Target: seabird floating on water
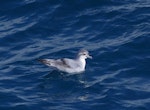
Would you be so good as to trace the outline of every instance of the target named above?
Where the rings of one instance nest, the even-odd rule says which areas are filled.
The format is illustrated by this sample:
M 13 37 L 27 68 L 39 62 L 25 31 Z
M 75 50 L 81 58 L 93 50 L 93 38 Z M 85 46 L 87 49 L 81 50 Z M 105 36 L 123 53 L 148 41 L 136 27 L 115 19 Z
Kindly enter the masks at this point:
M 87 57 L 88 58 L 92 59 L 92 56 L 90 56 L 88 51 L 84 49 L 81 49 L 78 53 L 76 58 L 74 59 L 65 58 L 57 59 L 40 59 L 39 61 L 46 65 L 50 67 L 53 67 L 63 72 L 72 73 L 80 73 L 84 71 L 85 71 L 86 61 Z

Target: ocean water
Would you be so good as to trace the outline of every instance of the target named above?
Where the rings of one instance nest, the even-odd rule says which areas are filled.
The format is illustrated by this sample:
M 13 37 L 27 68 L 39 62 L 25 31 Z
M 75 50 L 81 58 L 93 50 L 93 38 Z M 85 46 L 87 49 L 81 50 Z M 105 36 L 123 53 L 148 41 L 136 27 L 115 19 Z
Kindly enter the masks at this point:
M 0 110 L 81 110 L 150 110 L 150 0 L 1 0 L 0 3 Z M 69 76 L 39 63 L 36 59 L 43 58 L 53 58 L 55 59 L 63 57 L 73 58 L 76 53 L 80 48 L 84 48 L 90 51 L 90 53 L 93 57 L 93 59 L 87 61 L 86 71 L 81 74 L 71 75 Z

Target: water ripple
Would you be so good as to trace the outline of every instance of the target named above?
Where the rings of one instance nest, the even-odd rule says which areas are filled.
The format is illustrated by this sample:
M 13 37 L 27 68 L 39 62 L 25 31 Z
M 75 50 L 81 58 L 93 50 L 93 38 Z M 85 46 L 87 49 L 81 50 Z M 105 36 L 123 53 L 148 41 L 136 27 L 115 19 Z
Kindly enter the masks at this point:
M 5 20 L 4 22 L 4 20 L 0 22 L 0 26 L 1 26 L 0 30 L 1 34 L 1 38 L 3 38 L 3 37 L 15 34 L 17 32 L 19 32 L 24 31 L 29 28 L 36 24 L 36 22 L 26 23 L 26 21 L 30 18 L 25 17 L 22 17 L 18 18 L 9 20 Z
M 53 109 L 70 109 L 74 110 L 79 109 L 86 109 L 119 110 L 125 109 L 134 110 L 148 110 L 150 101 L 149 96 L 150 89 L 149 80 L 149 61 L 150 57 L 149 52 L 149 33 L 150 35 L 149 29 L 150 25 L 149 20 L 149 10 L 150 2 L 147 0 L 140 1 L 140 0 L 131 1 L 127 0 L 123 1 L 107 0 L 95 1 L 87 0 L 86 2 L 82 0 L 78 1 L 73 0 L 69 1 L 27 0 L 21 1 L 2 1 L 0 5 L 1 6 L 0 15 L 0 52 L 1 50 L 0 59 L 0 68 L 1 72 L 0 77 L 0 95 L 1 101 L 0 110 L 7 109 L 38 109 L 42 110 Z M 87 60 L 87 65 L 86 70 L 83 74 L 75 75 L 69 75 L 56 71 L 43 65 L 35 60 L 39 58 L 55 58 L 68 57 L 73 58 L 79 48 L 84 48 L 88 49 L 93 57 L 93 60 Z

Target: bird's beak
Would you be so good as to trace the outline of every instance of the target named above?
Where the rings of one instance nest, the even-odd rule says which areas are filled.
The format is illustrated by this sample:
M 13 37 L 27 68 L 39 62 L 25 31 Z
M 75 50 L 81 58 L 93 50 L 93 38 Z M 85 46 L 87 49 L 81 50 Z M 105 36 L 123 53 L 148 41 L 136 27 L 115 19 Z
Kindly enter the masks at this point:
M 86 57 L 92 59 L 92 56 L 89 55 Z

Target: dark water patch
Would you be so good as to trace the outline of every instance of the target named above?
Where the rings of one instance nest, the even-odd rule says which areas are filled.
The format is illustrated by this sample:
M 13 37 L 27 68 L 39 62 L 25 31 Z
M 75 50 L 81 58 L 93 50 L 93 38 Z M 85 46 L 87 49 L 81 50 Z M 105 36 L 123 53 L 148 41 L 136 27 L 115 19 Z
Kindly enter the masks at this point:
M 140 0 L 126 0 L 122 1 L 108 0 L 95 1 L 89 0 L 52 1 L 46 0 L 24 0 L 20 1 L 16 0 L 12 1 L 2 0 L 0 4 L 0 53 L 0 95 L 1 99 L 0 110 L 9 110 L 13 109 L 17 110 L 24 109 L 29 110 L 38 109 L 42 110 L 53 109 L 73 109 L 71 110 L 83 109 L 120 110 L 149 110 L 149 91 L 149 71 L 150 73 L 149 64 L 150 57 L 149 42 L 149 8 L 150 2 L 146 0 L 138 1 Z M 65 57 L 74 58 L 77 51 L 81 48 L 85 48 L 91 52 L 89 53 L 93 56 L 93 60 L 87 60 L 86 71 L 81 74 L 70 75 L 62 73 L 39 63 L 36 59 L 43 58 L 53 58 L 55 59 Z

